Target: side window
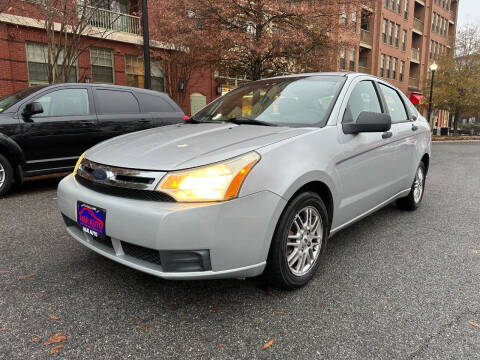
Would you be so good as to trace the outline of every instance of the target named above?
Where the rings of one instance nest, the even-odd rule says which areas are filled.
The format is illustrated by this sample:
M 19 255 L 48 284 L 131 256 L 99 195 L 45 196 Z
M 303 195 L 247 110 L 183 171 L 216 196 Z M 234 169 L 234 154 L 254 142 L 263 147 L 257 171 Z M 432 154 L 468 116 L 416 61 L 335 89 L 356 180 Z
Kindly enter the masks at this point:
M 38 118 L 42 117 L 63 116 L 88 115 L 90 114 L 89 107 L 88 91 L 85 89 L 64 89 L 51 92 L 38 98 L 34 101 L 41 103 L 43 108 L 43 113 L 32 116 Z
M 96 102 L 97 112 L 100 114 L 131 114 L 140 112 L 138 102 L 132 93 L 127 91 L 109 90 L 101 89 L 95 91 L 96 97 Z
M 351 94 L 349 99 L 344 117 L 344 122 L 356 122 L 359 115 L 362 111 L 382 113 L 382 111 L 377 93 L 375 89 L 374 85 L 372 81 L 362 81 L 357 84 Z
M 396 123 L 403 122 L 408 120 L 408 116 L 405 109 L 404 105 L 397 91 L 383 84 L 379 84 L 382 92 L 384 96 L 385 100 L 391 119 L 392 123 Z
M 174 112 L 177 111 L 160 96 L 150 95 L 149 94 L 137 93 L 137 95 L 142 105 L 142 110 L 145 112 Z

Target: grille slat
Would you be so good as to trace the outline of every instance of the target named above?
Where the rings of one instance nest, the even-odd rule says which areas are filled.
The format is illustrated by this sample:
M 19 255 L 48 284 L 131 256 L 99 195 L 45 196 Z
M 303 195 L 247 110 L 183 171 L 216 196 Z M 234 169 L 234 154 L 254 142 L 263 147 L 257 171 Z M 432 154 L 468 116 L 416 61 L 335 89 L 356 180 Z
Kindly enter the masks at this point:
M 136 258 L 145 261 L 156 264 L 161 265 L 160 255 L 158 250 L 155 250 L 125 242 L 122 241 L 121 243 L 123 250 L 125 254 Z

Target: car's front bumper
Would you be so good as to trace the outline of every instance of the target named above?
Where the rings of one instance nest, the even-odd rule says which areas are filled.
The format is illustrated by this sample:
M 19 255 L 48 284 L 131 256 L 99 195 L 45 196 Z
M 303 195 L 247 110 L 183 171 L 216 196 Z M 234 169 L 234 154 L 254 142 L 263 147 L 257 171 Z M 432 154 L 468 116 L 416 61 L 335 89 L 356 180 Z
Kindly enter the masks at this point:
M 265 266 L 271 239 L 278 219 L 285 205 L 285 200 L 272 192 L 264 191 L 229 201 L 216 203 L 182 203 L 139 200 L 113 196 L 93 191 L 77 183 L 71 175 L 61 181 L 58 188 L 58 205 L 67 225 L 67 230 L 71 236 L 84 245 L 104 256 L 130 267 L 167 279 L 192 279 L 249 277 L 261 274 Z M 124 247 L 134 244 L 133 248 L 152 252 L 169 253 L 173 251 L 186 253 L 198 251 L 203 254 L 208 254 L 209 270 L 197 271 L 166 271 L 161 262 L 152 262 L 133 255 L 130 251 L 124 251 Z M 76 223 L 77 200 L 106 210 L 105 228 L 107 237 L 107 242 L 100 242 L 84 232 Z

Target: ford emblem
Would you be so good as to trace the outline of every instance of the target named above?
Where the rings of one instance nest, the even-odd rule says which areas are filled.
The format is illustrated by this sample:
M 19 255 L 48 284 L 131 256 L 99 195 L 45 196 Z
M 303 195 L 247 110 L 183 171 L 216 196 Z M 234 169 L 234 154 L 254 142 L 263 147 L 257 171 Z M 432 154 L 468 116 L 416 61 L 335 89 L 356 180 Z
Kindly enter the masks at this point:
M 107 172 L 105 170 L 101 169 L 95 169 L 92 173 L 93 177 L 97 180 L 98 180 L 102 181 L 107 179 Z

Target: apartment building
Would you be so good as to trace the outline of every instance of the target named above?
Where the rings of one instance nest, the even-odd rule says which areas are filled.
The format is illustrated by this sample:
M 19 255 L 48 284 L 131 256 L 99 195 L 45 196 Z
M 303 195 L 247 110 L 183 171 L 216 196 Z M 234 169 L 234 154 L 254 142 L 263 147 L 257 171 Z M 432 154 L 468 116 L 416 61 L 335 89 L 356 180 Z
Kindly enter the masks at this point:
M 92 36 L 85 37 L 82 49 L 88 48 L 79 54 L 76 66 L 70 77 L 70 82 L 93 82 L 140 87 L 144 87 L 143 40 L 141 31 L 141 0 L 94 0 L 88 8 L 92 15 L 88 19 L 92 28 L 108 30 L 93 32 Z M 0 14 L 0 97 L 29 86 L 48 83 L 47 68 L 47 46 L 46 33 L 41 22 L 42 16 L 35 5 L 41 0 L 15 0 L 6 12 Z M 220 80 L 215 79 L 213 69 L 206 69 L 193 75 L 188 85 L 183 89 L 185 101 L 181 105 L 186 114 L 193 113 L 218 96 L 216 83 Z M 161 62 L 153 56 L 151 64 L 152 88 L 161 91 L 165 90 L 165 73 Z M 171 51 L 168 46 L 154 39 L 150 41 L 153 54 L 163 51 Z
M 341 23 L 349 20 L 354 22 L 358 45 L 350 49 L 341 49 L 338 65 L 339 70 L 357 71 L 372 74 L 385 79 L 402 90 L 414 104 L 423 103 L 422 97 L 429 95 L 422 93 L 430 76 L 429 66 L 440 56 L 453 50 L 455 39 L 458 8 L 459 0 L 375 0 L 372 8 L 363 7 L 360 14 L 356 12 L 342 16 Z M 438 111 L 433 115 L 432 125 L 434 129 L 448 128 L 448 114 L 444 111 Z M 420 110 L 425 111 L 425 106 L 419 106 Z

